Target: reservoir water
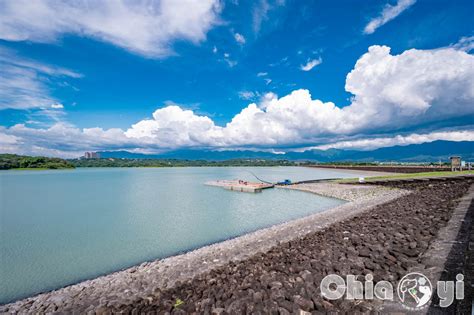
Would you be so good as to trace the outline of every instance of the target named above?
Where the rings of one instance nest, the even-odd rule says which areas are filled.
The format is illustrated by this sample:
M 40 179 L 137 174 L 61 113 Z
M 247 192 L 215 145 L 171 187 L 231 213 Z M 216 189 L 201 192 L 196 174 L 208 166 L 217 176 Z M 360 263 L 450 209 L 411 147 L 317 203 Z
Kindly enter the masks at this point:
M 282 189 L 270 189 L 258 194 L 231 192 L 218 187 L 205 186 L 203 182 L 219 179 L 243 179 L 255 181 L 249 170 L 264 180 L 274 181 L 286 179 L 297 180 L 356 176 L 335 171 L 296 167 L 273 167 L 251 168 L 245 167 L 205 168 L 99 168 L 68 170 L 34 171 L 0 171 L 0 303 L 4 303 L 122 269 L 149 260 L 170 256 L 266 227 L 321 211 L 342 204 L 341 200 L 327 198 L 304 192 Z

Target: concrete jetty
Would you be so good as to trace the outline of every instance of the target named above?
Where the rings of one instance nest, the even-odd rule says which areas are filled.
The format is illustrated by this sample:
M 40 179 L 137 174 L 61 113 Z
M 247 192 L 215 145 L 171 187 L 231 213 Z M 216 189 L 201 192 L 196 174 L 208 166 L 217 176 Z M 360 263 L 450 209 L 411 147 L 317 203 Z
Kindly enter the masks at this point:
M 255 193 L 262 192 L 263 189 L 272 188 L 275 186 L 272 184 L 263 183 L 249 182 L 241 180 L 217 180 L 215 181 L 210 181 L 205 183 L 206 185 L 213 186 L 221 187 L 225 189 L 234 191 L 243 192 L 248 192 Z

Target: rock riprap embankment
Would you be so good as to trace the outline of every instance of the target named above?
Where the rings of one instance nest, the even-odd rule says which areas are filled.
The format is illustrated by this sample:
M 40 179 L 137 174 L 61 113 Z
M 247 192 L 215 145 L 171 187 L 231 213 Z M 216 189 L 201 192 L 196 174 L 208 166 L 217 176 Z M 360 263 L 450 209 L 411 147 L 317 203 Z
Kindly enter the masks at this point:
M 346 221 L 337 223 L 324 230 L 279 245 L 266 253 L 258 254 L 246 260 L 233 263 L 196 277 L 171 289 L 157 292 L 153 300 L 140 300 L 132 305 L 125 305 L 119 310 L 130 311 L 134 310 L 180 313 L 236 313 L 287 314 L 302 310 L 310 312 L 319 311 L 367 312 L 377 307 L 374 303 L 344 300 L 328 301 L 321 297 L 319 283 L 326 274 L 337 274 L 343 276 L 349 274 L 361 275 L 372 274 L 375 281 L 386 280 L 393 282 L 394 288 L 397 281 L 415 266 L 423 267 L 423 255 L 436 236 L 439 229 L 447 224 L 459 198 L 463 196 L 473 182 L 472 180 L 452 181 L 447 180 L 422 183 L 407 183 L 398 185 L 405 189 L 411 189 L 413 193 L 377 207 Z M 183 301 L 181 305 L 174 307 L 177 301 Z

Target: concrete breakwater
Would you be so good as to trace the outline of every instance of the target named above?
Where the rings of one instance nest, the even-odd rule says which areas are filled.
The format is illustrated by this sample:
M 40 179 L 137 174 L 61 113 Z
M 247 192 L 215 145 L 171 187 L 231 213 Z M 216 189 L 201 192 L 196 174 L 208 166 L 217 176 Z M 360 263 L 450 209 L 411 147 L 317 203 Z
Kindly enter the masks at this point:
M 320 183 L 297 188 L 333 197 L 338 196 L 351 202 L 327 211 L 262 230 L 178 256 L 145 264 L 113 274 L 0 307 L 1 312 L 89 312 L 93 313 L 122 312 L 146 312 L 150 311 L 180 313 L 275 313 L 286 314 L 296 311 L 365 311 L 376 310 L 383 306 L 368 302 L 356 303 L 345 300 L 329 302 L 321 298 L 318 286 L 321 279 L 329 273 L 344 274 L 374 274 L 375 281 L 384 279 L 395 282 L 411 268 L 423 263 L 423 255 L 437 236 L 438 230 L 447 224 L 459 198 L 467 191 L 473 180 L 433 182 L 422 183 L 408 183 L 397 185 L 397 189 L 368 186 L 328 184 Z
M 241 180 L 216 180 L 214 181 L 210 181 L 205 183 L 205 185 L 219 187 L 229 190 L 239 192 L 248 192 L 255 193 L 262 192 L 263 189 L 269 189 L 275 186 L 272 184 L 257 182 L 249 182 Z

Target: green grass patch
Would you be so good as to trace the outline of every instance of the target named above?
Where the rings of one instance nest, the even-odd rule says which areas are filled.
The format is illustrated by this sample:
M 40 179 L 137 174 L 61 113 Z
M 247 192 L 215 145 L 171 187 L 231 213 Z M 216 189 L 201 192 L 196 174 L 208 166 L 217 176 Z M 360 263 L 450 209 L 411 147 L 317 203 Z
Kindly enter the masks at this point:
M 180 300 L 182 299 L 177 298 L 175 304 L 172 306 L 175 308 L 177 308 L 184 304 L 184 301 Z

